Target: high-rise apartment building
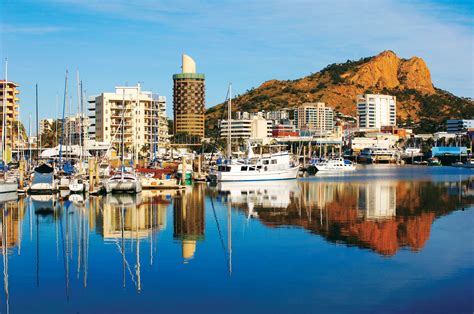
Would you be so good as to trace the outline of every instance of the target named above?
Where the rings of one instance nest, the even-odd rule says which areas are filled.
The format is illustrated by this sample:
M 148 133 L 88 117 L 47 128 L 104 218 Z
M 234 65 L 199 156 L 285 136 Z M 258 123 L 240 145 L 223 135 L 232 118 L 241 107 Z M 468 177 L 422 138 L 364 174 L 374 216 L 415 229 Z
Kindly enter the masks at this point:
M 319 102 L 317 103 L 305 103 L 295 109 L 294 114 L 295 124 L 297 128 L 303 130 L 307 130 L 315 133 L 321 135 L 327 134 L 332 132 L 334 127 L 334 112 L 332 108 L 326 106 L 325 103 Z
M 94 101 L 95 105 L 94 115 L 95 119 L 95 140 L 98 142 L 106 142 L 111 143 L 116 149 L 120 148 L 123 125 L 123 131 L 125 151 L 134 153 L 135 159 L 138 157 L 138 153 L 144 149 L 151 151 L 160 147 L 164 146 L 168 138 L 168 127 L 166 115 L 166 98 L 146 91 L 142 91 L 139 84 L 136 86 L 124 86 L 116 87 L 115 93 L 103 93 L 95 97 Z
M 204 137 L 205 123 L 205 74 L 196 73 L 196 65 L 193 59 L 183 53 L 182 60 L 182 73 L 173 75 L 173 101 L 174 123 L 174 134 L 184 133 Z
M 89 138 L 89 133 L 88 131 L 90 122 L 88 117 L 84 114 L 77 114 L 77 115 L 65 118 L 64 128 L 65 132 L 65 144 L 77 145 L 81 145 L 88 146 Z
M 359 126 L 361 128 L 379 128 L 386 126 L 396 126 L 396 96 L 373 94 L 366 94 L 364 95 L 359 95 L 357 99 L 357 110 Z
M 18 89 L 19 85 L 15 83 L 10 81 L 0 80 L 0 138 L 4 139 L 3 138 L 3 118 L 5 114 L 5 129 L 6 151 L 7 155 L 10 155 L 11 150 L 17 147 L 17 126 L 19 105 L 19 101 L 18 94 L 20 93 Z M 6 110 L 4 115 L 4 106 Z

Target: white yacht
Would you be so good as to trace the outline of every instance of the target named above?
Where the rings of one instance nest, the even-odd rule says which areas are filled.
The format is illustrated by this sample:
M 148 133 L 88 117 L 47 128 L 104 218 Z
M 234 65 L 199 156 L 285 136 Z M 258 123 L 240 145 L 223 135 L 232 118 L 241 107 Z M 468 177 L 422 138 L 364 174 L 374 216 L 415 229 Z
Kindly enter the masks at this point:
M 348 160 L 341 158 L 336 158 L 332 159 L 326 160 L 320 162 L 315 165 L 318 171 L 322 171 L 326 172 L 330 171 L 332 172 L 347 171 L 352 171 L 356 169 L 356 165 L 352 162 Z
M 282 152 L 274 154 L 270 154 L 266 156 L 258 157 L 252 157 L 250 152 L 248 159 L 227 160 L 222 164 L 217 166 L 217 169 L 210 174 L 210 179 L 221 182 L 232 181 L 251 181 L 274 180 L 296 179 L 299 171 L 299 166 L 297 163 L 290 160 L 290 156 L 288 152 Z

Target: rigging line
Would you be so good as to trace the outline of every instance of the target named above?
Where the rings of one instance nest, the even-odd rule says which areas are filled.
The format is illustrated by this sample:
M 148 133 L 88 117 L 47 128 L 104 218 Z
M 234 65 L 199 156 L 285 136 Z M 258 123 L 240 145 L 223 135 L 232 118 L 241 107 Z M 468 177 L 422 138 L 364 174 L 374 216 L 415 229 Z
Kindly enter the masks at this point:
M 220 240 L 224 255 L 224 257 L 227 263 L 227 265 L 229 265 L 228 260 L 229 262 L 228 257 L 226 253 L 225 245 L 223 239 L 221 230 L 219 222 L 217 218 L 217 216 L 214 204 L 213 199 L 214 198 L 210 197 L 213 213 L 216 223 Z
M 63 229 L 62 220 L 60 216 L 59 218 L 61 233 L 61 244 L 64 266 L 65 274 L 66 272 L 66 259 L 65 255 L 64 240 Z M 66 294 L 68 294 L 67 287 L 67 280 L 65 276 L 66 284 Z M 66 218 L 67 220 L 67 217 Z
M 131 277 L 132 282 L 134 283 L 137 288 L 138 286 L 136 282 L 135 278 L 128 262 L 125 256 L 124 261 L 126 265 L 128 270 Z M 125 254 L 122 250 L 116 239 L 114 242 L 117 246 L 118 249 L 121 254 Z

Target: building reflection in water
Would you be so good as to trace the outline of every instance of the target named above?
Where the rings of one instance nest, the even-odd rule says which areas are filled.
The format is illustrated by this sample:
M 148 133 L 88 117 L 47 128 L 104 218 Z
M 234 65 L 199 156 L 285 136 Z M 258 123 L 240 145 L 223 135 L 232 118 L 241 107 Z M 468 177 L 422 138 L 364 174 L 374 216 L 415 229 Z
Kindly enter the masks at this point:
M 470 181 L 444 183 L 381 180 L 380 181 L 342 182 L 307 181 L 263 182 L 256 184 L 247 184 L 223 183 L 217 186 L 219 193 L 225 194 L 234 207 L 244 211 L 250 216 L 253 211 L 252 217 L 258 217 L 262 223 L 270 227 L 282 225 L 291 225 L 300 226 L 323 237 L 330 242 L 347 244 L 369 249 L 386 256 L 394 255 L 401 247 L 408 247 L 415 252 L 423 248 L 429 237 L 432 223 L 436 218 L 473 202 L 473 196 L 468 197 Z
M 205 192 L 204 194 L 205 185 L 201 184 L 195 184 L 191 190 L 184 191 L 176 196 L 173 201 L 173 207 L 174 229 L 173 236 L 175 240 L 181 241 L 182 249 L 182 256 L 185 263 L 194 257 L 196 250 L 196 242 L 204 239 L 205 219 L 205 208 L 204 204 Z
M 17 248 L 18 254 L 21 254 L 22 223 L 25 214 L 24 205 L 24 198 L 17 199 L 17 193 L 5 193 L 0 195 L 0 202 L 1 212 L 0 217 L 1 221 L 0 234 L 3 270 L 3 282 L 5 297 L 6 312 L 9 313 L 9 260 L 10 250 Z
M 123 274 L 123 285 L 125 288 L 126 276 L 127 270 L 138 291 L 141 291 L 141 273 L 140 250 L 140 240 L 149 239 L 150 249 L 150 267 L 153 263 L 153 256 L 156 249 L 155 244 L 155 234 L 166 227 L 166 208 L 169 202 L 162 199 L 161 195 L 145 192 L 136 195 L 128 194 L 109 194 L 102 199 L 102 211 L 97 212 L 96 220 L 103 224 L 96 224 L 96 230 L 103 235 L 104 239 L 116 243 L 122 256 Z M 128 260 L 126 242 L 135 246 L 135 275 L 132 277 L 132 269 Z

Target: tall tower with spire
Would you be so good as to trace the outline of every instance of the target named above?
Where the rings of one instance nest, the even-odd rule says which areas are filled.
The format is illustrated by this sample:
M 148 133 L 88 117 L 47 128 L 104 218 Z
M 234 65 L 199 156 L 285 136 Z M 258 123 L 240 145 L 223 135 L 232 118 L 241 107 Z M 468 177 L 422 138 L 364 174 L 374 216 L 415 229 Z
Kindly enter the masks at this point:
M 174 123 L 174 135 L 182 133 L 204 137 L 204 133 L 205 128 L 204 124 L 205 120 L 205 74 L 196 73 L 196 62 L 189 56 L 183 53 L 182 58 L 182 73 L 173 75 L 173 101 Z

